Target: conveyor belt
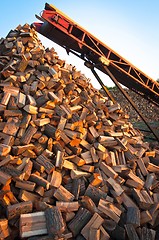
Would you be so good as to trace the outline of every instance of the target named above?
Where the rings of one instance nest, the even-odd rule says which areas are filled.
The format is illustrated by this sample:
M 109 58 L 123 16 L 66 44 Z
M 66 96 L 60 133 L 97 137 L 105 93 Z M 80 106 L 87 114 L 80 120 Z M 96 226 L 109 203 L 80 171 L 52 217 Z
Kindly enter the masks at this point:
M 45 9 L 42 13 L 41 17 L 37 17 L 43 22 L 41 23 L 34 23 L 37 31 L 51 40 L 65 48 L 69 53 L 69 51 L 73 53 L 85 61 L 90 63 L 98 69 L 107 74 L 107 72 L 104 67 L 107 66 L 109 70 L 117 80 L 120 83 L 126 87 L 136 92 L 145 98 L 150 100 L 155 104 L 159 106 L 159 83 L 158 83 L 133 65 L 121 56 L 99 40 L 68 17 L 63 13 L 55 7 L 46 3 Z M 108 84 L 104 83 L 106 85 Z

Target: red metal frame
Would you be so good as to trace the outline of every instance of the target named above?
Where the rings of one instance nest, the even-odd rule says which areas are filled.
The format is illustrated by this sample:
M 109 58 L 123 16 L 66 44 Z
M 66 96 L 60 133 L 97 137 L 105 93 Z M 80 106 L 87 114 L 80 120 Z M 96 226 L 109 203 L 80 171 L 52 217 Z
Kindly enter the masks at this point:
M 72 20 L 59 10 L 52 5 L 46 4 L 45 9 L 42 13 L 41 17 L 42 23 L 34 23 L 37 31 L 55 42 L 63 47 L 69 52 L 69 51 L 73 53 L 84 60 L 90 63 L 97 68 L 103 72 L 107 74 L 107 73 L 104 67 L 106 64 L 109 70 L 115 77 L 119 82 L 130 89 L 134 91 L 153 102 L 159 106 L 159 84 L 140 70 L 133 65 L 110 48 L 95 37 Z M 101 56 L 105 61 L 107 63 L 101 63 Z

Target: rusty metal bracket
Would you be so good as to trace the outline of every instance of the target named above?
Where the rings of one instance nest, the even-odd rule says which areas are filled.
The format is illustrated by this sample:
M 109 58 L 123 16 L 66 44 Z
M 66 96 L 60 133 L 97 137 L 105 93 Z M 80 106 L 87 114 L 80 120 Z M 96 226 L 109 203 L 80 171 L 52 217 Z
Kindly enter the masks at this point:
M 91 68 L 92 73 L 93 73 L 97 80 L 100 84 L 102 88 L 106 94 L 112 101 L 114 104 L 116 101 L 110 92 L 104 84 L 100 78 L 97 73 L 94 69 L 95 68 Z

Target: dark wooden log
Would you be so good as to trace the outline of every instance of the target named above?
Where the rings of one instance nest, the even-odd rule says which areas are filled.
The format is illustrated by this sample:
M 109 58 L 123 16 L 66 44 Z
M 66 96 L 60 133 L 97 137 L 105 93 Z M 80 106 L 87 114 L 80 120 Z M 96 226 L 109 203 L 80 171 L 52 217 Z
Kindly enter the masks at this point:
M 18 203 L 13 205 L 9 205 L 7 208 L 7 217 L 9 220 L 13 218 L 17 217 L 24 213 L 27 213 L 32 212 L 33 207 L 33 203 L 30 201 L 25 201 L 27 202 Z
M 135 228 L 140 226 L 140 210 L 138 208 L 132 207 L 128 207 L 127 212 L 127 218 L 126 223 L 128 224 L 132 224 Z
M 27 129 L 20 141 L 21 143 L 25 145 L 29 144 L 33 136 L 37 131 L 37 128 L 34 127 L 30 125 Z
M 98 210 L 95 204 L 91 198 L 87 196 L 82 196 L 80 202 L 82 207 L 86 208 L 88 210 L 93 214 L 96 212 L 98 212 Z
M 40 165 L 44 166 L 46 172 L 49 174 L 53 171 L 55 167 L 54 166 L 48 158 L 42 154 L 41 155 L 40 154 L 36 160 Z
M 78 200 L 80 191 L 81 179 L 73 179 L 72 186 L 72 190 L 71 191 L 74 196 L 75 196 L 75 200 Z
M 80 233 L 83 228 L 88 222 L 91 219 L 92 215 L 87 209 L 80 207 L 74 218 L 68 223 L 68 227 L 73 234 L 74 238 L 75 237 Z
M 48 208 L 45 210 L 46 224 L 47 229 L 48 233 L 54 236 L 55 237 L 61 237 L 62 234 L 65 230 L 65 225 L 61 212 L 58 208 L 59 207 L 51 207 L 53 208 Z
M 86 190 L 85 195 L 86 196 L 87 196 L 91 198 L 96 205 L 97 206 L 99 202 L 99 201 L 101 198 L 105 199 L 107 195 L 107 193 L 103 191 L 98 188 L 95 187 L 91 185 L 90 184 Z
M 54 140 L 55 136 L 56 128 L 53 126 L 49 124 L 48 124 L 46 125 L 45 126 L 45 130 L 44 131 L 47 136 L 53 138 Z
M 131 224 L 126 224 L 125 227 L 127 235 L 129 240 L 140 240 L 133 225 Z
M 50 183 L 45 179 L 44 178 L 33 173 L 32 175 L 31 173 L 29 180 L 37 184 L 38 185 L 44 187 L 47 191 L 49 189 L 50 185 Z
M 157 239 L 156 240 L 159 238 L 156 239 L 155 237 L 156 235 L 156 231 L 152 229 L 146 228 L 148 227 L 143 227 L 141 231 L 141 240 L 153 240 Z
M 109 236 L 113 238 L 111 239 L 118 240 L 120 236 L 120 240 L 125 240 L 126 238 L 126 232 L 124 228 L 119 226 L 118 224 L 115 229 L 113 231 L 109 231 L 107 232 L 111 235 Z

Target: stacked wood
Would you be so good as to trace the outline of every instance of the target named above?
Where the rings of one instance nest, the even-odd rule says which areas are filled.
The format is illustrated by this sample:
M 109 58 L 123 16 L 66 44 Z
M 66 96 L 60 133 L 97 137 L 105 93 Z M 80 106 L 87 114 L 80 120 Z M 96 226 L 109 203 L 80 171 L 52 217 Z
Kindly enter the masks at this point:
M 59 59 L 54 49 L 44 49 L 34 29 L 27 24 L 9 32 L 6 38 L 0 40 L 0 172 L 0 239 L 72 239 L 100 240 L 111 239 L 148 239 L 153 240 L 158 233 L 159 219 L 159 150 L 151 149 L 148 143 L 143 141 L 143 136 L 139 131 L 135 130 L 129 120 L 128 115 L 124 113 L 119 104 L 115 104 L 107 97 L 102 96 L 91 84 L 87 78 L 72 66 Z
M 125 89 L 125 90 L 127 93 L 133 100 L 135 104 L 143 115 L 149 124 L 152 122 L 156 122 L 156 127 L 158 131 L 159 128 L 157 124 L 159 117 L 158 118 L 159 113 L 159 109 L 156 105 L 152 103 L 148 100 L 137 94 L 131 90 L 129 89 Z M 120 102 L 121 107 L 125 110 L 124 111 L 128 113 L 130 117 L 130 121 L 135 123 L 137 122 L 141 122 L 141 119 L 133 108 L 120 91 L 118 91 L 115 87 L 109 90 L 117 102 Z M 155 127 L 155 125 L 152 125 L 152 127 Z

